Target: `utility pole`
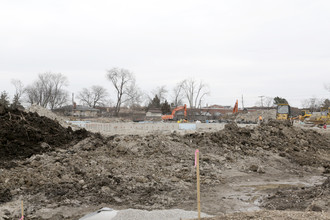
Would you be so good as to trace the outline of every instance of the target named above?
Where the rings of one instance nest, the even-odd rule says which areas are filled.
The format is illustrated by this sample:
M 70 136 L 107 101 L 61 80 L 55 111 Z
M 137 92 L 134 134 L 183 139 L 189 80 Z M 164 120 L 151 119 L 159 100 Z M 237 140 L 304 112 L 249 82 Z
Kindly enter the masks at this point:
M 72 93 L 72 118 L 74 114 L 74 93 Z M 71 120 L 71 119 L 70 118 L 70 120 Z
M 258 96 L 261 100 L 261 107 L 263 107 L 263 97 L 266 97 L 264 96 Z
M 242 110 L 244 110 L 244 104 L 243 93 L 242 96 Z

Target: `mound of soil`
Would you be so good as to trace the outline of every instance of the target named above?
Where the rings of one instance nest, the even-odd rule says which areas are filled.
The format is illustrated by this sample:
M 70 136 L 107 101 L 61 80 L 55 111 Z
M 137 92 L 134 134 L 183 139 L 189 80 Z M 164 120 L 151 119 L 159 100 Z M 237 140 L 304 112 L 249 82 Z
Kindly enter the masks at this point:
M 296 187 L 291 189 L 281 190 L 277 191 L 275 194 L 265 198 L 262 206 L 268 209 L 283 210 L 290 210 L 303 211 L 307 210 L 312 211 L 321 211 L 330 212 L 330 177 L 328 177 L 322 185 L 320 185 L 309 187 Z
M 225 129 L 217 132 L 188 134 L 183 136 L 175 133 L 168 135 L 153 135 L 141 136 L 135 135 L 103 137 L 99 135 L 93 135 L 68 148 L 57 148 L 53 151 L 40 155 L 36 155 L 17 162 L 17 166 L 10 169 L 3 169 L 0 173 L 0 185 L 4 194 L 9 199 L 13 200 L 23 197 L 30 207 L 26 210 L 27 216 L 37 215 L 38 210 L 44 208 L 48 210 L 64 206 L 75 207 L 108 204 L 115 208 L 163 209 L 183 206 L 188 207 L 194 206 L 196 195 L 195 187 L 196 183 L 194 163 L 194 153 L 196 148 L 200 149 L 200 169 L 202 192 L 210 196 L 215 193 L 207 190 L 227 182 L 223 175 L 223 171 L 230 169 L 242 161 L 247 165 L 251 158 L 268 166 L 265 174 L 259 174 L 256 169 L 239 171 L 237 168 L 235 173 L 242 172 L 246 175 L 266 175 L 268 171 L 283 173 L 282 169 L 295 169 L 295 173 L 304 172 L 300 165 L 329 167 L 330 141 L 329 137 L 310 130 L 308 131 L 285 124 L 274 122 L 253 128 L 241 128 L 234 124 L 227 124 Z M 1 114 L 7 123 L 13 119 L 15 114 L 15 123 L 20 124 L 32 130 L 29 126 L 34 123 L 35 118 L 27 123 L 23 122 L 30 116 L 24 115 L 25 120 L 17 112 Z M 73 132 L 65 129 L 63 133 L 57 133 L 59 137 L 65 137 Z M 215 198 L 212 203 L 220 204 L 221 198 Z M 51 132 L 50 128 L 45 128 L 43 132 Z M 34 219 L 44 219 L 39 216 Z M 54 129 L 61 129 L 54 125 Z
M 5 189 L 0 186 L 0 204 L 7 202 L 9 202 L 12 198 L 12 196 L 9 189 Z
M 46 117 L 40 116 L 36 113 L 26 112 L 15 109 L 7 109 L 0 105 L 0 161 L 7 161 L 13 159 L 20 159 L 29 157 L 35 154 L 52 150 L 56 147 L 62 147 L 71 142 L 81 140 L 87 137 L 89 133 L 85 129 L 74 131 L 70 128 L 63 128 L 58 122 Z
M 302 166 L 305 165 L 321 167 L 322 165 L 328 173 L 330 166 L 330 161 L 322 155 L 322 152 L 329 152 L 330 148 L 330 137 L 319 133 L 313 130 L 306 130 L 292 126 L 289 122 L 282 122 L 274 120 L 270 120 L 270 121 L 254 128 L 242 128 L 233 123 L 225 125 L 225 129 L 217 132 L 207 133 L 196 133 L 185 135 L 183 139 L 191 139 L 188 141 L 197 148 L 198 147 L 207 150 L 211 147 L 215 150 L 226 149 L 232 152 L 237 152 L 244 155 L 251 156 L 256 156 L 259 148 L 276 153 L 283 157 L 286 157 Z

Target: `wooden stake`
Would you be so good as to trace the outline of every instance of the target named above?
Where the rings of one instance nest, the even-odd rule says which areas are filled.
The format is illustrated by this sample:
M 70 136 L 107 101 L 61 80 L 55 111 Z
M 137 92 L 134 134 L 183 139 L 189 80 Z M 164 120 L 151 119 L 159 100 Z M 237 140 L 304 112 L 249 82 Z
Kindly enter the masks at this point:
M 196 166 L 197 182 L 197 198 L 198 214 L 198 220 L 200 220 L 201 216 L 200 211 L 201 213 L 200 200 L 200 182 L 199 167 L 199 151 L 196 151 L 196 158 L 197 158 L 196 162 Z
M 23 206 L 23 200 L 21 201 L 21 217 L 23 217 L 24 216 L 24 206 Z M 24 219 L 22 218 L 22 219 Z

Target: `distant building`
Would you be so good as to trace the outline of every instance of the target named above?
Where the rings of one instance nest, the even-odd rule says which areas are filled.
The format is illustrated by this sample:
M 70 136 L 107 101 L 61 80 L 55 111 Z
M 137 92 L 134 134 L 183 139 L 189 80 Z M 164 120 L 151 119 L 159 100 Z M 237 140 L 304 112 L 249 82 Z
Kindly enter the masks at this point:
M 161 119 L 162 113 L 160 109 L 149 109 L 147 113 L 146 114 L 146 120 L 161 121 Z
M 232 113 L 232 109 L 234 109 L 230 106 L 214 105 L 212 105 L 210 106 L 203 107 L 200 109 L 202 113 L 203 111 L 203 115 L 210 117 L 210 116 L 217 117 L 223 114 Z
M 58 108 L 52 111 L 61 115 L 68 116 L 81 117 L 79 118 L 90 117 L 97 117 L 98 115 L 99 110 L 88 106 L 78 105 L 77 106 L 74 102 L 74 105 L 69 105 Z

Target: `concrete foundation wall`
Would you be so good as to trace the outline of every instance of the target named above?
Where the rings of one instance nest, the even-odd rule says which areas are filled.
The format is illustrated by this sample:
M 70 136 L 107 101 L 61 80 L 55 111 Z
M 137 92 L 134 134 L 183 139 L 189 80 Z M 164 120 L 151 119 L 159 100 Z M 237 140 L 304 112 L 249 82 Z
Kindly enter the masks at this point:
M 224 128 L 224 124 L 207 124 L 203 123 L 191 124 L 185 124 L 188 126 L 181 126 L 180 130 L 180 123 L 76 123 L 75 121 L 74 125 L 75 124 L 86 129 L 90 131 L 96 132 L 100 132 L 121 133 L 136 133 L 158 131 L 164 131 L 187 130 L 220 130 Z
M 167 130 L 165 131 L 170 131 L 179 129 L 179 128 L 178 124 L 172 123 L 165 124 L 157 123 L 149 123 L 151 124 L 143 123 L 88 123 L 83 126 L 88 130 L 100 132 L 112 132 L 116 133 L 119 132 L 121 133 L 127 131 L 158 131 L 156 130 L 162 131 Z

